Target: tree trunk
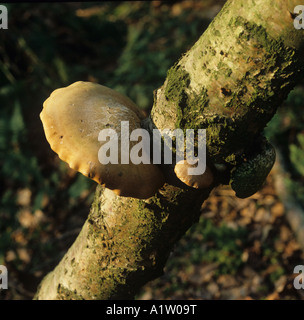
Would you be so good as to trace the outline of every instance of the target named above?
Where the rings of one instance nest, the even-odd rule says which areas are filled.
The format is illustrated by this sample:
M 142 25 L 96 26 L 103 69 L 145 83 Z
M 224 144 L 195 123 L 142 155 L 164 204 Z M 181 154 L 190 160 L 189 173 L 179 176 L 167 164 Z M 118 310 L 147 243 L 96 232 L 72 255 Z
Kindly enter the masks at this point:
M 304 31 L 294 29 L 292 13 L 298 1 L 276 0 L 240 0 L 228 1 L 206 31 L 188 52 L 169 70 L 163 86 L 155 92 L 154 103 L 150 117 L 144 121 L 143 126 L 148 129 L 207 129 L 207 165 L 211 167 L 215 180 L 210 188 L 201 190 L 188 187 L 177 182 L 172 166 L 162 166 L 167 182 L 155 196 L 146 200 L 141 200 L 116 196 L 112 191 L 98 186 L 89 216 L 76 240 L 56 268 L 43 279 L 34 299 L 131 299 L 145 283 L 161 275 L 167 259 L 174 245 L 199 218 L 201 205 L 215 185 L 229 182 L 229 169 L 238 164 L 239 155 L 252 146 L 281 103 L 300 78 L 303 66 Z M 224 174 L 216 170 L 218 164 L 228 168 Z

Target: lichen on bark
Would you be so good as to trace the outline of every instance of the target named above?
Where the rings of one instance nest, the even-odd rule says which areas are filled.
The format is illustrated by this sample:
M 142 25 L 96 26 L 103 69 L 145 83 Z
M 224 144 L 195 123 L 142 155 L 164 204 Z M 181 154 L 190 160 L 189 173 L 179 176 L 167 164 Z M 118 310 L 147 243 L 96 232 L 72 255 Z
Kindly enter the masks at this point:
M 217 163 L 227 163 L 235 165 L 241 157 L 244 150 L 247 146 L 253 143 L 259 134 L 275 113 L 277 108 L 302 75 L 299 68 L 303 43 L 300 39 L 304 32 L 294 34 L 292 20 L 288 13 L 294 2 L 288 1 L 279 6 L 275 6 L 269 1 L 227 1 L 226 5 L 197 42 L 168 72 L 166 80 L 162 88 L 163 94 L 159 89 L 152 112 L 152 119 L 156 128 L 161 129 L 189 128 L 193 129 L 206 128 L 207 132 L 207 151 L 211 159 Z M 286 37 L 285 33 L 293 33 L 293 41 Z

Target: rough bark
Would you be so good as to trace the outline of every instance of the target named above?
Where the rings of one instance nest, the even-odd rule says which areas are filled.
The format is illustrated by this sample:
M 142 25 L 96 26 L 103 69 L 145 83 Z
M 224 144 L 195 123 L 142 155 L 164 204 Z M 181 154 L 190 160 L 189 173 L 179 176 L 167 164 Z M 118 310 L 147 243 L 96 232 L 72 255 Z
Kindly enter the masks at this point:
M 228 1 L 198 41 L 169 71 L 163 86 L 155 92 L 155 99 L 151 115 L 142 125 L 147 129 L 207 128 L 207 141 L 208 163 L 212 169 L 216 179 L 210 189 L 198 190 L 181 185 L 174 177 L 173 168 L 169 166 L 162 167 L 168 181 L 155 196 L 146 200 L 141 200 L 116 196 L 109 190 L 98 186 L 89 216 L 75 242 L 56 268 L 44 278 L 37 291 L 35 299 L 131 299 L 143 284 L 161 275 L 166 261 L 174 245 L 190 226 L 199 219 L 201 205 L 215 185 L 227 182 L 227 177 L 215 170 L 214 164 L 222 164 L 228 168 L 237 164 L 239 155 L 245 150 L 250 148 L 287 94 L 297 82 L 303 69 L 303 51 L 304 43 L 303 30 L 294 29 L 292 11 L 299 1 L 240 0 Z

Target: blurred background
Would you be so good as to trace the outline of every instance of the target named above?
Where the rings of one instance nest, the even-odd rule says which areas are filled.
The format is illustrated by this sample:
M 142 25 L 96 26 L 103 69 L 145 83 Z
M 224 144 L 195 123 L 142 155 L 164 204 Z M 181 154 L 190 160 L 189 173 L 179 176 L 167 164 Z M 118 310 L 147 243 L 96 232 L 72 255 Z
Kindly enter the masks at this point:
M 53 269 L 76 238 L 88 214 L 96 186 L 94 182 L 68 168 L 50 148 L 45 138 L 39 116 L 43 103 L 53 90 L 80 80 L 97 82 L 112 88 L 127 95 L 148 112 L 153 104 L 153 91 L 163 84 L 168 69 L 186 51 L 192 46 L 224 4 L 223 0 L 188 1 L 167 1 L 59 3 L 6 4 L 8 11 L 8 31 L 0 28 L 0 263 L 8 268 L 8 290 L 0 290 L 0 299 L 32 299 L 38 285 L 45 274 Z M 237 199 L 229 187 L 217 188 L 203 205 L 200 222 L 192 227 L 176 246 L 168 262 L 163 276 L 147 284 L 136 299 L 304 299 L 304 291 L 293 289 L 293 268 L 299 264 L 304 264 L 303 241 L 290 219 L 290 212 L 296 212 L 298 221 L 303 218 L 304 192 L 304 92 L 302 83 L 293 90 L 265 131 L 266 136 L 275 144 L 279 152 L 280 161 L 270 175 L 263 189 L 248 199 Z M 277 176 L 281 187 L 277 187 Z

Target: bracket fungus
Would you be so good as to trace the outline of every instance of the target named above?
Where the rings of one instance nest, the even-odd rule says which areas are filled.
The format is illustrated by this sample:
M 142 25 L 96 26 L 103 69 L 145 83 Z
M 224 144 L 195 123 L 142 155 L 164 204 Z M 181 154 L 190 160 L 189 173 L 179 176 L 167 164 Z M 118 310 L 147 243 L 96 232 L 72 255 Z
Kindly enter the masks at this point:
M 245 198 L 250 196 L 257 192 L 263 185 L 275 162 L 276 156 L 275 148 L 264 137 L 259 140 L 254 147 L 254 151 L 246 157 L 246 161 L 244 161 L 232 169 L 230 183 L 231 187 L 235 192 L 236 196 L 240 198 Z
M 69 86 L 55 90 L 45 102 L 40 116 L 47 140 L 53 150 L 58 154 L 59 158 L 68 163 L 71 168 L 80 172 L 105 187 L 114 191 L 117 195 L 145 199 L 153 196 L 164 183 L 164 178 L 160 169 L 155 165 L 150 163 L 146 164 L 142 163 L 138 164 L 129 163 L 125 164 L 120 161 L 116 164 L 110 163 L 104 164 L 99 161 L 98 154 L 100 147 L 105 143 L 98 140 L 100 131 L 109 127 L 120 133 L 121 129 L 121 121 L 128 121 L 130 131 L 140 127 L 140 122 L 144 117 L 143 112 L 127 97 L 109 88 L 95 83 L 78 81 Z M 124 149 L 123 140 L 118 137 L 118 144 Z M 136 143 L 130 141 L 130 146 Z
M 195 168 L 198 164 L 198 160 L 189 162 L 186 160 L 182 160 L 178 162 L 177 162 L 174 168 L 174 171 L 176 175 L 179 179 L 180 180 L 188 186 L 198 189 L 208 188 L 212 183 L 213 181 L 213 175 L 210 168 L 207 165 L 203 174 L 197 175 L 193 175 L 189 174 L 189 169 Z M 193 162 L 192 164 L 190 163 Z

